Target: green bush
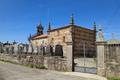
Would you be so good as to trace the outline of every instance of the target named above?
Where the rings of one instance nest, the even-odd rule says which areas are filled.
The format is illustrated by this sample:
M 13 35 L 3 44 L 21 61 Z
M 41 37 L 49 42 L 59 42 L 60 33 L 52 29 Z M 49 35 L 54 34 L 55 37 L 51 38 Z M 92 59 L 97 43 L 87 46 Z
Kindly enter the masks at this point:
M 29 67 L 32 68 L 35 66 L 33 64 L 29 64 Z
M 40 69 L 48 69 L 46 67 L 42 65 L 41 67 L 40 65 Z
M 108 77 L 108 80 L 120 80 L 120 77 Z
M 38 69 L 45 69 L 47 68 L 43 65 L 39 65 L 37 64 L 34 66 Z

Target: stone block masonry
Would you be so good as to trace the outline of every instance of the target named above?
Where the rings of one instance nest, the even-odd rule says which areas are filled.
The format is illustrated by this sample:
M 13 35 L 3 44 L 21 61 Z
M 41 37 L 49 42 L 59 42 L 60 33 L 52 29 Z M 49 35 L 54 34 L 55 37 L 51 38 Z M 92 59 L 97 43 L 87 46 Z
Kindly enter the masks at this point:
M 3 60 L 9 62 L 20 64 L 28 66 L 34 68 L 46 69 L 51 70 L 64 71 L 68 71 L 67 62 L 66 58 L 62 58 L 58 56 L 44 56 L 36 55 L 30 54 L 32 55 L 28 54 L 30 55 L 26 54 L 16 55 L 4 54 L 0 54 L 0 60 Z

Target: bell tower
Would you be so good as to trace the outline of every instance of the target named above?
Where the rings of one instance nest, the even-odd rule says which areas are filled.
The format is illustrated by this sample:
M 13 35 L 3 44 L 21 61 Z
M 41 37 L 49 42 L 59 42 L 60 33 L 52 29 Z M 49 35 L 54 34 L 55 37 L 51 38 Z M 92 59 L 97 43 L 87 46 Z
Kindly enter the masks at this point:
M 42 35 L 43 33 L 43 27 L 41 23 L 41 21 L 37 26 L 37 34 Z

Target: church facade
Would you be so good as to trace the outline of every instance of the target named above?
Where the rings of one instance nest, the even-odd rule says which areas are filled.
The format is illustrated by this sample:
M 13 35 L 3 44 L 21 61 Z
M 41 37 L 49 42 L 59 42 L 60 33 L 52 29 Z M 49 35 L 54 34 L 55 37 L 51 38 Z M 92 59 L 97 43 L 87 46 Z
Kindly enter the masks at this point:
M 37 27 L 37 33 L 34 35 L 30 35 L 29 38 L 29 42 L 34 46 L 39 46 L 43 45 L 41 46 L 51 45 L 53 48 L 53 52 L 55 52 L 55 49 L 56 45 L 62 45 L 63 49 L 63 55 L 64 57 L 68 55 L 66 54 L 70 54 L 66 52 L 67 47 L 67 43 L 72 42 L 73 52 L 74 56 L 79 57 L 83 56 L 84 54 L 84 48 L 86 52 L 86 56 L 93 56 L 97 55 L 95 54 L 96 48 L 94 47 L 96 47 L 95 43 L 96 39 L 96 24 L 94 23 L 93 29 L 90 29 L 76 25 L 74 23 L 74 18 L 72 15 L 70 18 L 70 24 L 66 26 L 61 27 L 54 29 L 51 28 L 51 24 L 49 23 L 48 27 L 47 34 L 43 34 L 43 28 L 41 24 L 41 22 Z

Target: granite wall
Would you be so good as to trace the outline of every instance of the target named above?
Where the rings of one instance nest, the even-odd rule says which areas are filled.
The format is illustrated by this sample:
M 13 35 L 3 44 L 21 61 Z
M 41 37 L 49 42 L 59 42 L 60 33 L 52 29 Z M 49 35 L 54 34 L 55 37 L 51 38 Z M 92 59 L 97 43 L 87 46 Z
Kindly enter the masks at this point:
M 106 55 L 105 59 L 106 69 L 105 68 L 106 74 L 106 76 L 111 76 L 115 77 L 113 76 L 118 77 L 120 76 L 120 44 L 106 44 L 105 51 L 105 57 Z
M 4 60 L 5 61 L 19 64 L 29 66 L 35 68 L 46 69 L 51 70 L 64 71 L 68 71 L 67 66 L 67 62 L 66 58 L 62 58 L 58 56 L 46 56 L 34 55 L 30 54 L 32 55 L 28 54 L 14 55 L 6 54 L 0 54 L 0 60 Z

